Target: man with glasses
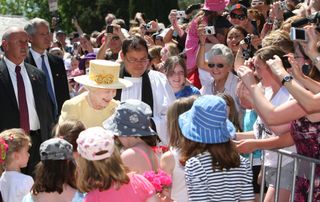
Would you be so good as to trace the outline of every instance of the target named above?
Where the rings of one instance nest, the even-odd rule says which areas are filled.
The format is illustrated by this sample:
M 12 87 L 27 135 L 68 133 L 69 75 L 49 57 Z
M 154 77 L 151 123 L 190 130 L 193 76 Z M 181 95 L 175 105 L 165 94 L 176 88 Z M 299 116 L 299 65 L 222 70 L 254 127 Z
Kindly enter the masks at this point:
M 120 78 L 124 78 L 133 82 L 133 86 L 122 90 L 118 90 L 115 99 L 123 101 L 130 99 L 136 99 L 141 100 L 149 105 L 153 111 L 152 120 L 152 126 L 157 132 L 161 140 L 166 145 L 168 142 L 166 127 L 166 114 L 168 106 L 175 100 L 175 96 L 166 78 L 162 73 L 155 71 L 149 69 L 148 49 L 146 41 L 142 37 L 134 36 L 123 41 L 121 56 L 123 63 L 120 72 Z

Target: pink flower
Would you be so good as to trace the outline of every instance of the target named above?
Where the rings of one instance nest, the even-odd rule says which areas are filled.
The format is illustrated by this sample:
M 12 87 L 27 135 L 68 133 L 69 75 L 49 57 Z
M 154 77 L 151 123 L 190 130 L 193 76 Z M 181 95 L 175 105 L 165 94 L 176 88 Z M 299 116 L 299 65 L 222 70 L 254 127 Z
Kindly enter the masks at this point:
M 158 172 L 150 171 L 144 173 L 143 175 L 148 181 L 152 183 L 152 184 L 155 188 L 157 192 L 161 192 L 165 186 L 166 188 L 172 184 L 171 176 L 166 173 L 163 171 L 159 169 Z

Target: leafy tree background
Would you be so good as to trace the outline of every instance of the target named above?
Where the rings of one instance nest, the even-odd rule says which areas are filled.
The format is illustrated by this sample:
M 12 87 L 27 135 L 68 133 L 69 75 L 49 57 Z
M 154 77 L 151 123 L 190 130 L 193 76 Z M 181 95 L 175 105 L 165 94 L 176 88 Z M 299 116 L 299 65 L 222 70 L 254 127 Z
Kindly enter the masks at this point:
M 168 25 L 168 15 L 171 9 L 186 9 L 187 6 L 193 3 L 200 2 L 202 0 L 58 0 L 58 13 L 53 13 L 49 12 L 48 0 L 0 0 L 0 14 L 5 15 L 22 15 L 28 18 L 38 17 L 46 19 L 50 22 L 53 15 L 58 15 L 60 20 L 60 27 L 70 33 L 73 29 L 71 21 L 73 17 L 77 18 L 80 25 L 85 33 L 90 33 L 95 30 L 100 30 L 104 28 L 105 24 L 104 18 L 106 14 L 110 12 L 115 14 L 117 17 L 125 20 L 128 27 L 129 23 L 129 20 L 133 18 L 136 12 L 143 12 L 148 20 L 153 20 L 155 19 Z

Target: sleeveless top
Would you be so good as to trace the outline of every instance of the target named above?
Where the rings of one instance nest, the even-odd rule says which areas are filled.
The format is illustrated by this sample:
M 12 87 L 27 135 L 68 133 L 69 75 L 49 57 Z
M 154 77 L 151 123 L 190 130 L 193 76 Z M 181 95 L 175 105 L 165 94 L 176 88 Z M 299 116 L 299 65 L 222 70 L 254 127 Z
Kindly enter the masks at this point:
M 173 155 L 175 163 L 175 166 L 172 173 L 172 180 L 171 197 L 174 201 L 179 202 L 183 202 L 188 201 L 188 197 L 186 185 L 185 180 L 185 173 L 184 168 L 180 163 L 179 161 L 180 157 L 180 150 L 171 147 L 170 150 Z

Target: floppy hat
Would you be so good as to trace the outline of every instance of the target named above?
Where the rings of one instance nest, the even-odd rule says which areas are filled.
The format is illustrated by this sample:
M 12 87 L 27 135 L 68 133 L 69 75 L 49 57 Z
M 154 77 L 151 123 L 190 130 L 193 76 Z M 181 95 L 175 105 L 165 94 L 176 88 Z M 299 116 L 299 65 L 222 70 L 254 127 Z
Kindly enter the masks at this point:
M 114 89 L 119 89 L 129 87 L 132 85 L 132 82 L 124 79 L 119 78 L 120 64 L 112 61 L 102 60 L 90 60 L 89 73 L 89 75 L 83 75 L 75 77 L 74 78 L 75 81 L 86 86 L 97 88 Z
M 196 99 L 191 109 L 184 113 L 179 116 L 179 125 L 183 135 L 188 139 L 200 143 L 215 144 L 227 142 L 233 137 L 235 133 L 235 129 L 233 125 L 227 118 L 227 109 L 225 101 L 221 98 L 217 96 L 211 95 L 205 95 Z
M 112 154 L 114 150 L 114 139 L 113 132 L 111 131 L 106 130 L 101 127 L 93 127 L 85 130 L 80 133 L 79 136 L 76 141 L 78 145 L 77 150 L 80 155 L 84 158 L 88 160 L 94 161 L 109 158 Z
M 63 139 L 59 138 L 53 138 L 43 142 L 40 146 L 40 150 L 39 148 L 40 154 L 40 159 L 43 160 L 62 160 L 73 159 L 73 147 L 70 143 Z
M 116 110 L 115 114 L 102 123 L 105 129 L 114 131 L 114 134 L 118 136 L 147 136 L 156 135 L 156 132 L 152 130 L 149 126 L 150 126 L 150 119 L 152 112 L 150 106 L 140 100 L 130 99 L 120 103 Z
M 202 9 L 204 10 L 213 11 L 223 11 L 228 4 L 229 4 L 229 0 L 205 0 L 205 1 L 204 5 Z

